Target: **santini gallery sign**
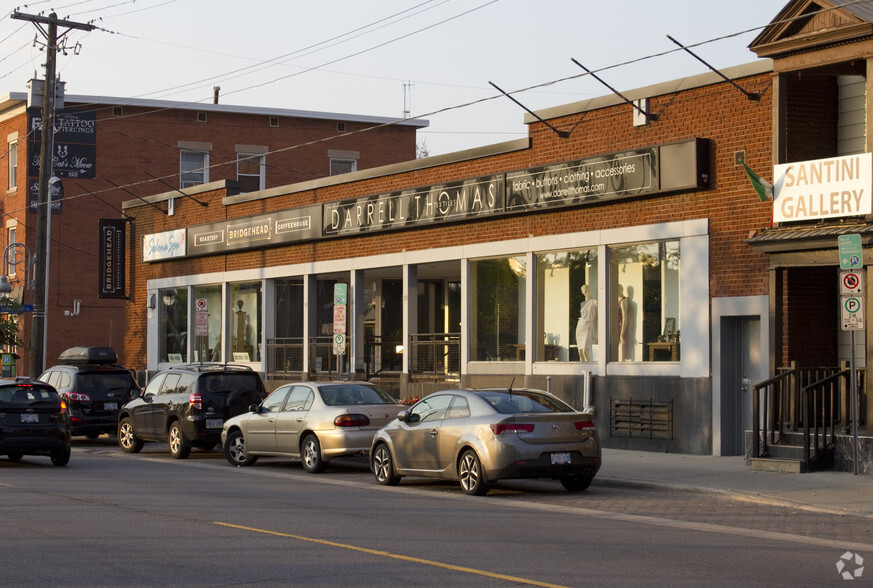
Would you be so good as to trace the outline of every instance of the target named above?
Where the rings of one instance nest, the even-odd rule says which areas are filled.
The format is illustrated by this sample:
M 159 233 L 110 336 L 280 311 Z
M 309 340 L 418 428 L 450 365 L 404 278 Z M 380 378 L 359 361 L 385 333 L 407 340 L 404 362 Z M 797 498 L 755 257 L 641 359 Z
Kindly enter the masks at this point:
M 873 200 L 870 195 L 873 190 L 873 153 L 865 153 L 842 157 L 774 165 L 774 203 L 773 220 L 777 222 L 790 222 L 867 215 L 873 213 Z
M 149 261 L 208 254 L 374 232 L 429 226 L 439 223 L 475 220 L 552 208 L 576 206 L 656 194 L 709 188 L 709 142 L 703 138 L 510 172 L 373 195 L 186 228 L 188 248 L 178 246 L 179 235 L 172 232 L 144 236 L 142 260 Z

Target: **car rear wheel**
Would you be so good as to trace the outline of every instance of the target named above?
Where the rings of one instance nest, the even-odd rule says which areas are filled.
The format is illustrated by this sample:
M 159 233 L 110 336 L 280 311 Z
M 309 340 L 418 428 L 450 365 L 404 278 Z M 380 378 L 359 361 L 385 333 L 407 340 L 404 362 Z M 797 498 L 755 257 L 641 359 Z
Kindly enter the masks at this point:
M 134 430 L 132 422 L 129 417 L 125 417 L 120 421 L 117 434 L 118 442 L 125 453 L 138 453 L 144 448 L 144 442 L 136 436 Z
M 23 453 L 19 453 L 15 452 L 16 453 L 8 453 L 7 456 L 9 460 L 16 463 L 21 461 L 23 457 Z
M 185 459 L 190 455 L 191 447 L 185 439 L 183 435 L 179 421 L 176 421 L 171 424 L 168 435 L 168 440 L 171 456 L 177 459 Z
M 326 467 L 326 463 L 322 458 L 320 444 L 316 436 L 310 433 L 304 438 L 301 449 L 301 455 L 303 468 L 310 473 L 321 473 Z
M 478 457 L 474 451 L 468 449 L 463 452 L 459 461 L 458 469 L 459 481 L 465 493 L 478 496 L 485 495 L 489 489 L 483 474 L 480 461 Z
M 250 456 L 246 450 L 244 438 L 240 430 L 235 430 L 228 435 L 224 448 L 225 456 L 229 463 L 236 466 L 246 466 L 254 464 L 258 458 L 257 456 Z
M 67 465 L 70 459 L 71 453 L 70 447 L 64 447 L 66 448 L 54 449 L 52 450 L 50 458 L 53 465 L 56 466 L 63 466 Z
M 574 492 L 586 490 L 592 482 L 594 476 L 566 476 L 559 479 L 564 488 L 568 491 Z
M 401 477 L 396 475 L 394 469 L 390 451 L 386 445 L 382 443 L 375 448 L 373 455 L 373 469 L 377 482 L 382 485 L 393 486 L 399 484 Z

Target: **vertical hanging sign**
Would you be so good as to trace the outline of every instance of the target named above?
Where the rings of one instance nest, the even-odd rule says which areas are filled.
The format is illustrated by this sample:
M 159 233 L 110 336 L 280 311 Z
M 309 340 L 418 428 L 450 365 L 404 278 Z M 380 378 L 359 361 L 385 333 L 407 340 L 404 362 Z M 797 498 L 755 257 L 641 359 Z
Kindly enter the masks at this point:
M 99 298 L 126 299 L 125 288 L 125 236 L 126 232 L 125 221 L 118 219 L 99 219 Z

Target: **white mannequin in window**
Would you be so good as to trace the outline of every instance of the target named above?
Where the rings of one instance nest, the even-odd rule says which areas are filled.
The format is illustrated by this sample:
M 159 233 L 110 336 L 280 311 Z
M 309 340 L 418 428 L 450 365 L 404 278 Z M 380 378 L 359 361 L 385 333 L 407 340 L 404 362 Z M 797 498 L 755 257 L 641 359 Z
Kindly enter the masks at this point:
M 597 342 L 597 335 L 596 331 L 597 319 L 597 303 L 596 299 L 590 298 L 590 287 L 586 284 L 581 286 L 581 291 L 583 295 L 583 300 L 580 304 L 580 312 L 576 327 L 576 340 L 579 360 L 584 362 L 591 361 L 590 353 L 591 345 Z
M 632 286 L 628 288 L 627 296 L 625 296 L 624 286 L 619 285 L 619 313 L 618 317 L 619 335 L 619 361 L 631 361 L 633 348 L 633 325 L 634 319 L 631 315 L 633 311 L 633 303 L 631 300 L 633 291 Z

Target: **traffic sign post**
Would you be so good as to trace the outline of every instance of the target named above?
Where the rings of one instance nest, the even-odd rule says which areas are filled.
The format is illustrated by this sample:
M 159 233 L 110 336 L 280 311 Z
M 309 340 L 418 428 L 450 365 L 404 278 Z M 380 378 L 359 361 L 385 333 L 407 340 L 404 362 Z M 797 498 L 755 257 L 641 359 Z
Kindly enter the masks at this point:
M 338 374 L 342 374 L 342 358 L 345 354 L 346 350 L 347 315 L 346 310 L 348 285 L 344 283 L 335 283 L 334 288 L 333 329 L 333 352 L 338 357 L 337 368 Z
M 858 400 L 857 377 L 855 365 L 855 332 L 865 330 L 864 306 L 865 277 L 861 236 L 856 234 L 838 236 L 838 244 L 841 270 L 851 270 L 840 272 L 840 288 L 841 322 L 842 330 L 851 332 L 851 352 L 850 366 L 851 388 L 851 414 L 853 437 L 853 452 L 854 474 L 858 475 L 859 442 L 858 435 Z

